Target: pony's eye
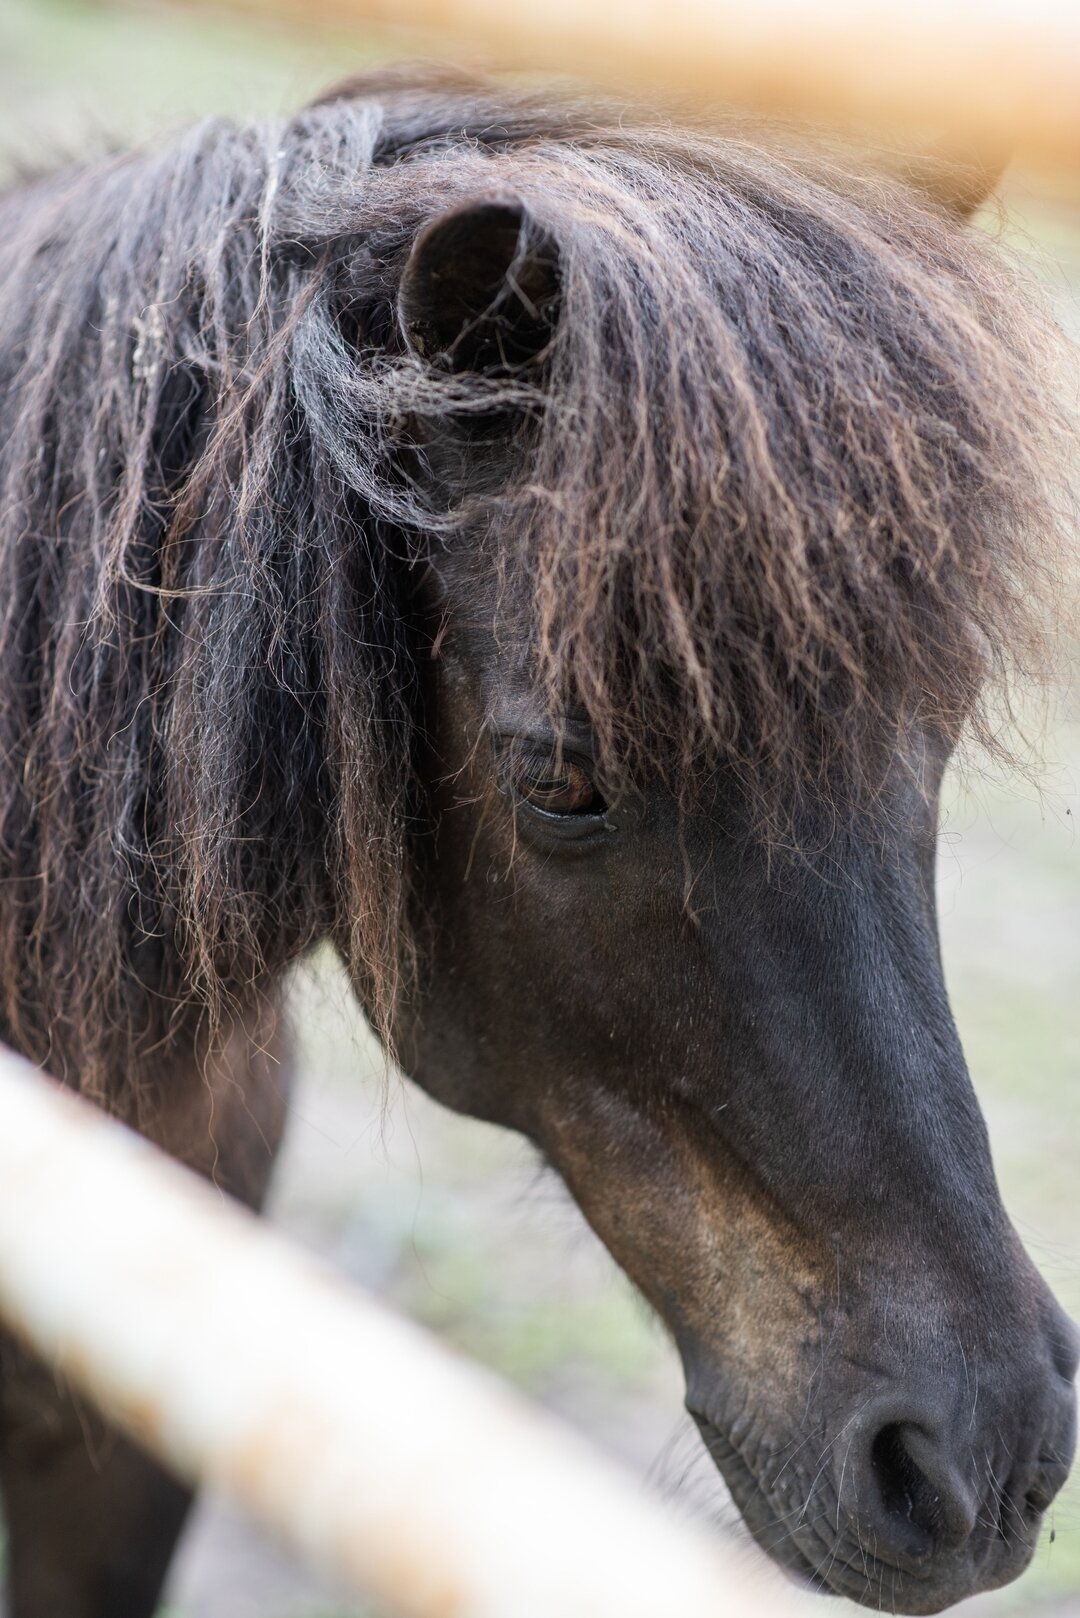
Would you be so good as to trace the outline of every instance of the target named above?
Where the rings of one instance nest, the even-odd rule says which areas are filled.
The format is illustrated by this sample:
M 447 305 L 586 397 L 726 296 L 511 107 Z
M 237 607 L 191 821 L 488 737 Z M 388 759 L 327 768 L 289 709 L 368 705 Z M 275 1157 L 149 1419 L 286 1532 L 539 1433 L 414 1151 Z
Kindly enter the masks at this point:
M 520 754 L 512 763 L 512 785 L 518 798 L 541 812 L 555 816 L 599 816 L 605 813 L 608 806 L 596 787 L 586 767 L 576 761 L 551 755 Z

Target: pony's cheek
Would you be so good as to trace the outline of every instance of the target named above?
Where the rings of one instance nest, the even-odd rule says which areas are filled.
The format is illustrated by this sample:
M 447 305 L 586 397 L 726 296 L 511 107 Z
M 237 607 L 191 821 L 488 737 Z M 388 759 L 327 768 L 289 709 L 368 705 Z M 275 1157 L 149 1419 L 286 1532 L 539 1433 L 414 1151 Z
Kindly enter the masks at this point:
M 773 1391 L 776 1421 L 786 1420 L 789 1396 L 798 1387 L 819 1332 L 831 1263 L 825 1252 L 781 1215 L 741 1166 L 725 1156 L 714 1140 L 706 1152 L 690 1121 L 675 1110 L 661 1113 L 636 1106 L 628 1097 L 591 1093 L 550 1109 L 540 1144 L 566 1181 L 595 1231 L 667 1324 L 682 1352 L 692 1409 L 714 1408 L 721 1371 L 725 1388 Z

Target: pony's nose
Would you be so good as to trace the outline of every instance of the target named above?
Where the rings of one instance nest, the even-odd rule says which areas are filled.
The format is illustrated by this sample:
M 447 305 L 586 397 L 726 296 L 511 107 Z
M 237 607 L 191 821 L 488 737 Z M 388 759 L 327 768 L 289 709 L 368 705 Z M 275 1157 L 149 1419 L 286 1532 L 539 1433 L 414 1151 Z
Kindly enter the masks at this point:
M 903 1565 L 910 1560 L 921 1561 L 935 1553 L 958 1549 L 967 1542 L 977 1523 L 979 1500 L 967 1470 L 943 1433 L 930 1424 L 889 1420 L 870 1438 L 866 1506 L 863 1515 L 877 1542 L 873 1549 L 877 1556 Z
M 1003 1542 L 1029 1536 L 1067 1476 L 1075 1440 L 1075 1402 L 1070 1391 L 1063 1402 L 1053 1390 L 1045 1411 L 1047 1438 L 1043 1453 L 1036 1452 L 1026 1464 L 1006 1465 L 1000 1478 L 978 1461 L 986 1452 L 968 1410 L 966 1419 L 950 1419 L 935 1408 L 935 1398 L 887 1396 L 866 1406 L 853 1426 L 851 1440 L 838 1458 L 840 1505 L 857 1532 L 862 1549 L 882 1562 L 913 1573 L 927 1573 L 930 1559 L 965 1547 L 978 1526 L 993 1533 L 995 1519 Z
M 834 1447 L 840 1511 L 855 1530 L 861 1550 L 885 1564 L 913 1573 L 923 1572 L 933 1556 L 960 1549 L 971 1537 L 979 1518 L 980 1496 L 972 1463 L 972 1433 L 956 1434 L 931 1395 L 921 1399 L 915 1391 L 895 1388 L 868 1402 L 847 1429 L 846 1438 Z

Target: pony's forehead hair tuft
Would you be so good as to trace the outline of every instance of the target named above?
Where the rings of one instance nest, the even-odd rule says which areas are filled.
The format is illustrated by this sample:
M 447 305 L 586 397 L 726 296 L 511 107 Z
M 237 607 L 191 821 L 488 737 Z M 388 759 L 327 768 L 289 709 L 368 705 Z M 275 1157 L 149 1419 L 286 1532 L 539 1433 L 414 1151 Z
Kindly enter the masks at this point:
M 999 675 L 1042 672 L 1075 512 L 1070 481 L 1077 429 L 1065 403 L 1075 378 L 1072 353 L 1034 286 L 999 246 L 940 207 L 941 177 L 924 193 L 902 180 L 908 156 L 868 158 L 830 137 L 753 129 L 731 118 L 680 126 L 658 116 L 525 94 L 497 99 L 461 134 L 420 136 L 388 177 L 434 210 L 495 187 L 518 196 L 559 250 L 562 309 L 538 403 L 535 382 L 396 370 L 430 439 L 471 412 L 487 420 L 500 401 L 522 424 L 514 468 L 492 496 L 488 438 L 454 489 L 436 479 L 429 528 L 445 521 L 446 495 L 471 540 L 481 507 L 502 568 L 519 583 L 499 600 L 519 602 L 554 713 L 583 705 L 610 763 L 692 776 L 705 756 L 726 758 L 777 803 L 785 783 L 871 796 L 907 725 L 1004 746 Z

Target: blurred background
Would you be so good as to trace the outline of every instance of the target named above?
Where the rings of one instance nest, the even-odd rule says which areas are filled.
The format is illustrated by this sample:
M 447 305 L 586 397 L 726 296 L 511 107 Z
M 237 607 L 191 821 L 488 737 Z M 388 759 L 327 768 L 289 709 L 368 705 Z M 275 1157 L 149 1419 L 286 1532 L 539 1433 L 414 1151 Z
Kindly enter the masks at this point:
M 738 1538 L 740 1529 L 681 1409 L 682 1380 L 673 1349 L 551 1176 L 542 1172 L 524 1144 L 494 1129 L 451 1116 L 385 1068 L 329 956 L 298 972 L 291 991 L 300 1044 L 301 1080 L 270 1209 L 273 1219 L 350 1275 L 567 1418 L 663 1491 Z M 1080 700 L 1066 669 L 1047 725 L 1038 782 L 973 771 L 950 782 L 939 852 L 945 968 L 968 1058 L 986 1113 L 1007 1203 L 1025 1240 L 1067 1308 L 1080 1317 Z M 302 1 L 272 9 L 80 0 L 0 0 L 0 170 L 62 158 L 108 141 L 161 137 L 196 116 L 280 115 L 360 66 L 422 51 L 424 42 L 363 32 L 315 22 Z M 305 1572 L 218 1500 L 202 1502 L 174 1568 L 164 1618 L 345 1618 L 362 1610 Z M 1068 325 L 1080 330 L 1080 196 L 1016 178 L 1005 185 L 1005 217 L 990 212 L 985 223 L 1046 279 Z M 1019 1613 L 1080 1618 L 1080 1474 L 1056 1503 L 1034 1568 L 1016 1587 L 965 1606 L 972 1618 Z

